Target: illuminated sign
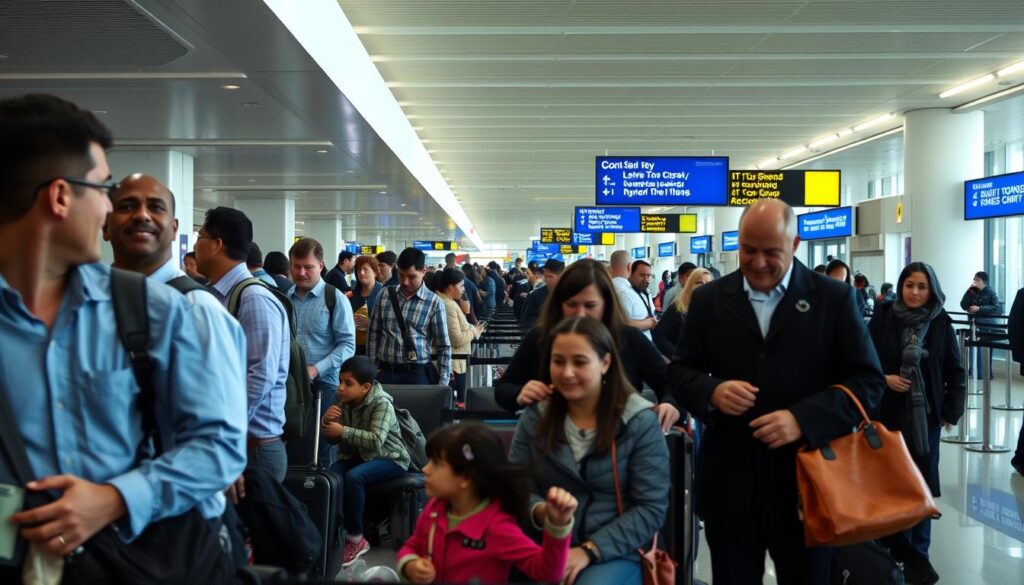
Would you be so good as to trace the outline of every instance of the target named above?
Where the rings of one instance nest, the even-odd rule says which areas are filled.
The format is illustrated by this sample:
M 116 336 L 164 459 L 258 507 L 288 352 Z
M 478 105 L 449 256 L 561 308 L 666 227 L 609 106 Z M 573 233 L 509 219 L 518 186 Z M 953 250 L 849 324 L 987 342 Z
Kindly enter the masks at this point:
M 676 255 L 676 242 L 665 242 L 658 245 L 658 257 L 672 257 Z
M 732 206 L 748 206 L 761 199 L 779 199 L 794 207 L 836 207 L 841 204 L 840 195 L 841 174 L 839 170 L 770 170 L 766 171 L 748 170 L 734 170 L 729 172 L 729 193 L 728 204 Z
M 540 241 L 544 243 L 573 244 L 573 230 L 570 228 L 541 228 L 540 233 Z
M 739 248 L 739 240 L 738 231 L 722 232 L 722 242 L 721 249 L 723 252 L 730 251 L 737 251 Z
M 798 216 L 798 231 L 800 239 L 806 241 L 824 239 L 849 237 L 853 235 L 853 211 L 851 207 L 840 208 L 805 214 Z
M 449 241 L 414 241 L 412 247 L 418 250 L 427 251 L 453 251 L 458 250 L 458 246 L 457 242 Z
M 645 259 L 648 255 L 648 249 L 645 245 L 641 247 L 632 248 L 631 253 L 633 259 Z
M 382 246 L 365 245 L 361 245 L 359 252 L 362 255 L 375 255 L 383 252 L 385 248 Z
M 711 252 L 711 236 L 696 236 L 690 238 L 690 254 L 705 254 Z
M 964 220 L 972 220 L 1020 215 L 1024 214 L 1024 171 L 967 181 L 964 182 Z
M 640 231 L 643 233 L 697 233 L 697 214 L 641 214 Z
M 576 231 L 587 233 L 640 233 L 640 207 L 576 207 L 574 215 L 574 227 Z
M 615 246 L 615 233 L 593 233 L 573 232 L 572 243 L 576 245 L 602 245 Z
M 728 157 L 682 157 L 597 157 L 595 171 L 596 205 L 727 205 Z

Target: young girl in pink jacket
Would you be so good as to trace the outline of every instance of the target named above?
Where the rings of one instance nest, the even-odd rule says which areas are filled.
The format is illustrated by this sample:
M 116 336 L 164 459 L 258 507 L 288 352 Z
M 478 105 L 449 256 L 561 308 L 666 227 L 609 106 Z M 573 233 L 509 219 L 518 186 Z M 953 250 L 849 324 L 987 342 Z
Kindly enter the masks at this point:
M 430 462 L 423 468 L 426 492 L 431 498 L 418 520 L 415 532 L 398 552 L 398 572 L 405 580 L 415 583 L 480 583 L 486 585 L 507 583 L 512 565 L 535 581 L 554 583 L 560 582 L 564 576 L 577 500 L 562 488 L 552 487 L 547 495 L 546 520 L 541 547 L 524 534 L 520 526 L 526 526 L 531 475 L 527 469 L 508 463 L 502 441 L 494 432 L 479 424 L 465 423 L 443 428 L 431 435 L 426 447 Z

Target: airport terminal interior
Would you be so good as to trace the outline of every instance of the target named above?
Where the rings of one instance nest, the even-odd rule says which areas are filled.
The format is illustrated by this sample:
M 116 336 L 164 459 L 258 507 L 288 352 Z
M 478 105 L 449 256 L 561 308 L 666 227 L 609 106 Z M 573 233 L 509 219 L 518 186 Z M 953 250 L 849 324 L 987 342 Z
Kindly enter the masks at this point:
M 173 253 L 180 262 L 201 243 L 208 211 L 225 206 L 245 213 L 262 252 L 287 252 L 300 237 L 320 242 L 328 271 L 345 251 L 359 257 L 416 248 L 437 273 L 452 253 L 457 265 L 495 263 L 501 272 L 593 260 L 607 264 L 617 250 L 650 267 L 651 316 L 667 310 L 663 292 L 686 262 L 724 278 L 742 268 L 741 214 L 758 201 L 779 199 L 794 208 L 800 242 L 793 259 L 810 269 L 842 260 L 868 320 L 908 263 L 927 262 L 941 283 L 968 375 L 965 415 L 939 441 L 940 519 L 933 520 L 930 560 L 942 583 L 957 585 L 1024 585 L 1024 476 L 1010 464 L 1024 420 L 1024 375 L 1008 349 L 1007 316 L 1024 281 L 1024 2 L 1011 0 L 7 0 L 0 2 L 0 98 L 42 93 L 56 95 L 95 115 L 115 136 L 107 157 L 114 181 L 137 172 L 153 176 L 174 192 L 179 228 Z M 494 385 L 522 339 L 474 342 L 469 375 L 469 386 Z M 330 571 L 342 581 L 375 564 L 395 568 L 397 546 L 377 541 L 357 565 Z M 960 300 L 979 280 L 999 298 L 988 322 L 976 318 Z M 686 584 L 715 582 L 706 534 L 697 528 L 699 543 Z M 763 583 L 784 585 L 769 558 Z M 113 248 L 103 242 L 100 262 L 114 262 Z M 987 326 L 995 342 L 978 341 L 977 328 Z M 495 318 L 514 319 L 500 299 Z M 974 352 L 992 351 L 990 368 Z

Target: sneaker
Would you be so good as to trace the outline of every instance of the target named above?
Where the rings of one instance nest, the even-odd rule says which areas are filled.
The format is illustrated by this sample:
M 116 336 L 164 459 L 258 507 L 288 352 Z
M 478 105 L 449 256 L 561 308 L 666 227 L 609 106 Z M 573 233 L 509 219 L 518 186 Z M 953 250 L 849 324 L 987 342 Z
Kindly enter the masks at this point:
M 344 553 L 342 567 L 345 568 L 349 566 L 370 550 L 370 546 L 368 542 L 364 537 L 357 542 L 353 542 L 346 539 L 344 549 Z

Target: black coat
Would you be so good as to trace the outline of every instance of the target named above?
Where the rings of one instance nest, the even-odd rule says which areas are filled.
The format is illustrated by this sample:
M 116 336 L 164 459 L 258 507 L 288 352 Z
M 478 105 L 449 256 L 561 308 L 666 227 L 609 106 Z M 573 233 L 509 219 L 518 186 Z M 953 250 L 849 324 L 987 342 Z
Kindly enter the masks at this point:
M 686 318 L 686 314 L 680 313 L 673 302 L 663 313 L 652 333 L 654 343 L 666 358 L 670 358 L 674 355 L 676 346 L 682 333 Z
M 978 305 L 979 309 L 977 315 L 1002 315 L 1003 311 L 1003 304 L 996 293 L 990 285 L 979 291 L 973 286 L 966 291 L 961 300 L 960 305 L 963 311 L 968 311 L 969 307 Z M 980 326 L 985 325 L 1001 325 L 1002 321 L 998 319 L 992 319 L 978 318 L 976 323 Z
M 739 523 L 736 529 L 743 530 L 745 512 L 767 514 L 766 508 L 777 507 L 778 521 L 790 523 L 796 514 L 795 453 L 802 443 L 819 446 L 850 431 L 861 418 L 848 396 L 828 386 L 841 383 L 851 389 L 869 411 L 877 406 L 883 391 L 884 381 L 875 349 L 869 340 L 853 287 L 812 272 L 795 259 L 790 283 L 773 316 L 767 338 L 763 337 L 743 284 L 744 278 L 739 270 L 695 290 L 682 336 L 668 373 L 676 398 L 685 409 L 707 423 L 697 476 L 697 504 L 702 514 L 714 513 L 724 524 Z M 751 420 L 782 408 L 791 411 L 802 429 L 804 440 L 772 451 L 752 436 Z M 730 416 L 710 407 L 709 399 L 717 386 L 727 380 L 745 380 L 759 389 L 755 406 L 742 416 Z M 734 506 L 737 499 L 744 499 L 744 506 Z
M 549 291 L 548 286 L 542 286 L 529 293 L 523 306 L 519 321 L 524 327 L 529 328 L 534 326 L 539 318 L 544 304 L 547 299 Z
M 1009 314 L 1008 326 L 1009 342 L 1011 346 L 1012 355 L 1012 359 L 1021 364 L 1021 372 L 1024 376 L 1024 287 L 1017 292 Z
M 934 428 L 945 422 L 956 424 L 964 413 L 965 401 L 964 373 L 958 341 L 952 326 L 952 318 L 944 311 L 932 321 L 923 343 L 929 355 L 921 361 L 920 366 L 929 405 L 928 423 Z M 887 375 L 898 375 L 902 362 L 901 332 L 903 328 L 893 309 L 892 303 L 886 303 L 877 308 L 868 326 L 869 333 L 878 353 L 883 373 Z M 890 430 L 903 429 L 905 425 L 907 394 L 885 389 L 876 418 Z M 939 496 L 938 465 L 931 465 L 929 457 L 915 459 L 934 495 Z
M 624 372 L 628 380 L 638 391 L 643 389 L 644 382 L 651 387 L 660 400 L 675 405 L 675 401 L 668 397 L 666 376 L 667 364 L 655 346 L 637 329 L 627 326 L 622 331 L 618 346 Z M 539 328 L 534 328 L 529 331 L 516 351 L 503 376 L 495 382 L 495 399 L 501 407 L 513 413 L 521 409 L 516 400 L 523 386 L 531 380 L 540 380 L 545 348 L 541 342 Z

